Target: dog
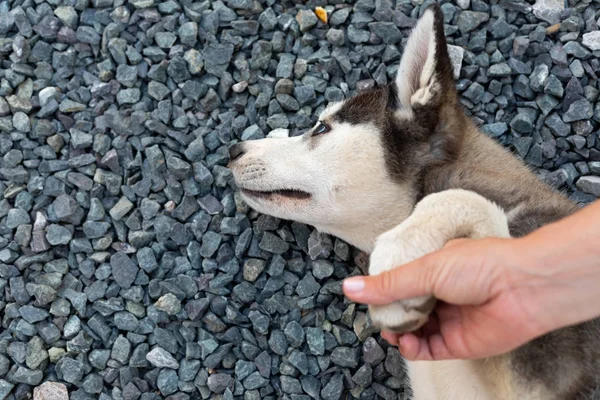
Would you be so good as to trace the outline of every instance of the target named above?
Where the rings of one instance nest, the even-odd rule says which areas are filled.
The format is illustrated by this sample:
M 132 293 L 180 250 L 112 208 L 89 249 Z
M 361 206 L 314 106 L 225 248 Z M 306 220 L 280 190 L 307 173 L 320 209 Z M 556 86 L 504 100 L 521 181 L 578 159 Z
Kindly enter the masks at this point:
M 439 249 L 450 239 L 462 237 L 521 237 L 542 226 L 572 214 L 579 206 L 543 182 L 520 160 L 480 131 L 464 112 L 459 102 L 444 34 L 443 17 L 439 5 L 435 4 L 425 10 L 408 39 L 393 83 L 362 92 L 344 101 L 328 105 L 313 128 L 302 135 L 288 138 L 271 138 L 237 143 L 230 148 L 230 165 L 236 185 L 246 203 L 258 212 L 311 225 L 324 232 L 337 236 L 370 255 L 369 274 L 375 275 Z M 600 321 L 595 320 L 547 334 L 507 354 L 482 360 L 463 360 L 407 362 L 410 383 L 414 398 L 418 400 L 459 399 L 497 400 L 520 399 L 588 399 L 600 382 Z M 369 307 L 370 317 L 377 326 L 396 332 L 414 331 L 423 325 L 435 306 L 435 299 L 424 296 L 380 307 Z

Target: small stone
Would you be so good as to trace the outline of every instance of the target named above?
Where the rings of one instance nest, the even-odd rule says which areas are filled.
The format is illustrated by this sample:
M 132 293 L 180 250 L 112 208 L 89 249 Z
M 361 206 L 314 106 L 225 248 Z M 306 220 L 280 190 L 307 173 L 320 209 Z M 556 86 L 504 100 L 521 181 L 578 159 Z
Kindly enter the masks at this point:
M 211 392 L 219 394 L 224 392 L 232 383 L 233 379 L 229 374 L 220 373 L 216 373 L 209 376 L 207 383 L 207 385 Z
M 174 295 L 170 293 L 167 293 L 159 298 L 157 302 L 153 305 L 158 309 L 165 312 L 170 315 L 175 315 L 181 311 L 181 303 L 179 299 Z
M 69 99 L 65 99 L 60 103 L 59 110 L 64 113 L 73 113 L 77 112 L 82 111 L 87 107 L 83 104 L 74 101 Z
M 592 194 L 597 197 L 600 197 L 600 176 L 582 176 L 577 180 L 576 185 L 578 189 L 586 193 Z
M 68 357 L 64 357 L 56 364 L 56 369 L 58 374 L 61 379 L 69 383 L 75 384 L 79 384 L 84 375 L 84 365 L 79 361 Z
M 343 374 L 336 374 L 330 379 L 321 392 L 321 397 L 325 400 L 337 400 L 341 399 L 344 388 L 343 378 Z
M 159 82 L 155 81 L 151 81 L 148 85 L 148 94 L 153 98 L 158 101 L 161 101 L 171 92 L 167 86 Z
M 372 366 L 375 366 L 385 359 L 386 356 L 384 351 L 374 338 L 370 337 L 365 340 L 362 348 L 364 361 L 368 363 Z
M 600 50 L 600 31 L 594 31 L 592 32 L 584 33 L 582 37 L 582 44 L 592 51 Z
M 238 20 L 231 22 L 232 27 L 238 31 L 245 36 L 253 36 L 258 33 L 259 25 L 258 21 L 250 20 Z
M 405 376 L 406 372 L 404 361 L 396 348 L 390 347 L 387 349 L 387 353 L 385 361 L 385 370 L 393 376 L 397 378 L 402 378 Z
M 313 274 L 315 278 L 320 280 L 331 276 L 334 271 L 334 267 L 332 263 L 326 260 L 317 260 L 312 263 L 312 268 Z
M 182 24 L 178 31 L 180 42 L 184 45 L 191 47 L 194 47 L 197 42 L 198 30 L 198 24 L 193 21 L 189 22 Z M 187 59 L 185 60 L 189 63 Z
M 372 382 L 372 375 L 373 373 L 372 368 L 369 364 L 365 364 L 360 367 L 358 371 L 352 376 L 352 381 L 361 387 L 365 387 L 369 386 Z
M 154 5 L 154 0 L 129 0 L 129 3 L 133 5 L 136 9 L 141 9 L 150 7 Z
M 368 31 L 356 28 L 354 25 L 350 25 L 347 30 L 347 36 L 349 41 L 356 44 L 365 43 L 369 41 L 370 39 L 370 35 Z
M 137 73 L 138 69 L 134 66 L 124 65 L 119 65 L 117 68 L 116 78 L 119 82 L 128 87 L 133 87 L 137 80 L 138 75 Z M 139 88 L 138 90 L 138 98 L 139 96 Z
M 160 347 L 156 347 L 146 355 L 146 359 L 154 366 L 160 368 L 164 368 L 179 369 L 179 363 L 169 352 L 164 349 Z
M 298 23 L 302 32 L 305 32 L 313 28 L 318 22 L 318 18 L 312 10 L 301 9 L 296 16 L 296 20 Z
M 289 249 L 289 245 L 284 241 L 280 238 L 273 234 L 269 232 L 265 232 L 261 241 L 259 244 L 259 247 L 264 250 L 271 253 L 280 255 L 285 253 Z
M 521 108 L 523 109 L 518 109 L 518 114 L 512 119 L 510 123 L 510 127 L 520 133 L 527 134 L 533 131 L 535 119 L 537 114 L 536 110 L 525 108 Z
M 561 0 L 537 0 L 532 8 L 534 15 L 538 18 L 547 22 L 552 25 L 560 22 L 560 16 L 564 8 L 565 3 Z
M 537 92 L 541 92 L 543 89 L 546 82 L 549 76 L 549 71 L 548 67 L 544 64 L 540 64 L 535 67 L 530 77 L 530 84 L 531 88 Z
M 344 31 L 340 29 L 336 29 L 332 28 L 333 29 L 329 29 L 326 35 L 328 42 L 335 46 L 342 47 L 345 43 L 345 36 Z
M 163 396 L 168 396 L 178 391 L 178 378 L 177 374 L 174 370 L 165 368 L 161 370 L 158 376 L 157 381 L 157 386 Z
M 0 379 L 0 399 L 4 399 L 8 398 L 8 397 L 15 385 L 3 379 Z
M 254 282 L 262 272 L 266 266 L 266 262 L 263 260 L 251 258 L 244 262 L 243 269 L 243 276 L 246 281 Z
M 67 387 L 63 383 L 47 381 L 42 384 L 34 389 L 33 394 L 34 400 L 69 400 L 69 397 Z
M 582 99 L 572 103 L 569 107 L 567 111 L 563 116 L 563 121 L 568 123 L 571 122 L 590 119 L 593 115 L 593 109 L 591 103 L 586 99 Z
M 373 33 L 383 40 L 384 43 L 389 44 L 393 44 L 397 43 L 401 40 L 402 36 L 401 32 L 393 22 L 386 22 L 381 21 L 377 22 L 374 22 L 367 24 Z
M 328 18 L 327 11 L 322 7 L 319 6 L 315 8 L 315 13 L 319 20 L 325 24 L 328 22 Z
M 336 347 L 332 352 L 331 357 L 331 361 L 335 364 L 344 367 L 354 368 L 358 366 L 359 360 L 359 352 L 357 348 L 341 347 Z
M 328 235 L 320 233 L 316 230 L 313 230 L 308 239 L 308 251 L 309 255 L 313 260 L 320 259 L 324 259 L 328 258 L 331 253 L 333 249 L 333 244 L 331 239 Z
M 448 45 L 447 47 L 451 62 L 453 70 L 454 79 L 459 79 L 464 55 L 464 48 L 458 46 L 452 45 Z
M 127 363 L 129 359 L 131 350 L 131 344 L 128 339 L 121 335 L 119 335 L 115 341 L 112 348 L 111 354 L 111 358 L 123 364 Z
M 484 12 L 470 11 L 462 11 L 459 16 L 457 20 L 457 25 L 460 31 L 464 34 L 468 33 L 476 29 L 480 25 L 485 22 L 489 21 L 489 14 Z
M 76 33 L 76 38 L 79 42 L 88 44 L 95 45 L 99 44 L 101 40 L 101 36 L 97 33 L 93 27 L 83 26 L 78 26 Z
M 51 224 L 48 228 L 46 235 L 47 240 L 50 245 L 66 245 L 71 241 L 72 237 L 72 232 L 68 229 L 60 225 L 56 224 Z
M 27 368 L 19 366 L 14 374 L 11 378 L 16 382 L 21 383 L 29 385 L 37 385 L 43 380 L 43 375 L 42 371 L 36 370 L 31 370 Z
M 171 48 L 177 39 L 177 37 L 174 33 L 170 32 L 157 32 L 154 38 L 158 46 L 164 49 L 168 49 Z
M 299 323 L 295 321 L 290 321 L 285 328 L 284 333 L 290 345 L 294 347 L 299 347 L 304 343 L 304 339 L 305 335 L 302 327 Z
M 135 264 L 126 254 L 118 252 L 112 255 L 110 259 L 110 263 L 112 268 L 112 274 L 116 283 L 121 287 L 127 289 L 132 285 L 136 278 L 139 268 Z
M 492 65 L 488 70 L 488 74 L 490 78 L 501 78 L 509 76 L 511 72 L 511 70 L 510 66 L 506 63 L 502 62 L 502 63 Z
M 132 210 L 134 206 L 131 202 L 127 197 L 123 196 L 112 208 L 109 213 L 111 217 L 115 220 L 120 220 Z
M 563 97 L 564 91 L 562 84 L 554 75 L 550 75 L 546 81 L 544 88 L 544 92 L 551 95 L 556 97 L 561 98 Z
M 565 137 L 569 135 L 571 131 L 570 125 L 564 123 L 562 119 L 555 113 L 548 116 L 545 121 L 545 125 L 557 136 L 561 136 Z
M 343 24 L 347 19 L 352 11 L 352 7 L 347 7 L 336 10 L 329 19 L 329 21 L 330 25 L 335 26 Z
M 473 82 L 465 92 L 463 92 L 463 96 L 464 96 L 469 99 L 475 104 L 476 104 L 480 103 L 482 99 L 485 92 L 485 90 L 483 86 L 476 82 Z
M 244 380 L 243 385 L 247 390 L 251 390 L 258 389 L 265 386 L 270 382 L 262 376 L 259 372 L 253 372 Z M 269 368 L 270 370 L 270 365 Z
M 579 44 L 580 43 L 575 41 L 571 41 L 567 43 L 562 47 L 567 55 L 572 55 L 580 59 L 585 59 L 589 57 L 590 53 L 589 51 Z
M 28 224 L 31 222 L 29 214 L 24 210 L 15 208 L 10 210 L 9 211 L 6 220 L 6 226 L 10 229 L 14 229 L 21 225 Z
M 190 74 L 195 75 L 200 74 L 203 69 L 204 65 L 204 61 L 203 61 L 201 53 L 194 49 L 189 49 L 184 55 L 184 59 L 187 63 Z M 155 93 L 155 95 L 160 95 L 159 93 Z
M 268 341 L 268 344 L 271 350 L 275 353 L 282 356 L 286 354 L 288 346 L 287 340 L 283 332 L 278 330 L 272 332 L 270 337 Z
M 281 78 L 290 78 L 292 75 L 294 64 L 295 57 L 290 54 L 282 54 L 279 61 L 276 72 L 276 77 Z
M 316 355 L 323 355 L 325 351 L 325 342 L 323 330 L 319 328 L 308 327 L 306 334 L 306 341 L 309 347 L 311 354 Z
M 292 377 L 284 375 L 282 375 L 280 379 L 281 386 L 281 390 L 285 393 L 292 394 L 301 394 L 302 392 L 302 388 L 299 380 L 296 379 Z
M 31 127 L 29 117 L 24 112 L 18 111 L 13 114 L 13 118 L 12 123 L 13 123 L 13 127 L 18 130 L 25 133 L 30 132 Z
M 200 248 L 200 255 L 209 259 L 218 249 L 222 239 L 220 235 L 215 232 L 210 231 L 205 233 L 202 239 L 202 245 Z
M 33 30 L 37 33 L 43 38 L 48 39 L 52 39 L 56 38 L 58 31 L 60 28 L 61 24 L 59 19 L 49 15 L 46 15 L 40 22 L 33 26 Z
M 307 273 L 302 280 L 300 280 L 296 288 L 296 292 L 299 296 L 304 298 L 309 297 L 319 292 L 320 288 L 319 284 L 310 273 Z
M 498 122 L 498 123 L 487 124 L 482 127 L 482 131 L 492 137 L 498 137 L 502 135 L 508 131 L 508 127 L 506 123 L 502 122 Z
M 28 368 L 32 369 L 37 369 L 42 363 L 48 359 L 48 354 L 44 347 L 44 343 L 42 339 L 37 336 L 33 336 L 27 345 L 27 352 L 25 361 Z
M 220 76 L 226 70 L 233 55 L 234 46 L 230 44 L 212 44 L 205 47 L 203 53 L 205 65 L 204 66 L 207 72 L 216 76 Z

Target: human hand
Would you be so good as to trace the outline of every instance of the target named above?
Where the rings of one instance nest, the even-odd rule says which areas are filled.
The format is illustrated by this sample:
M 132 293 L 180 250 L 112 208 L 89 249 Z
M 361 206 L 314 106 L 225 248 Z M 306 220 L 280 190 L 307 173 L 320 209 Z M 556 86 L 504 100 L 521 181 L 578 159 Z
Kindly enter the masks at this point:
M 478 240 L 460 239 L 448 242 L 442 250 L 427 255 L 417 260 L 376 276 L 348 278 L 344 283 L 345 295 L 355 302 L 380 305 L 403 299 L 425 295 L 432 295 L 438 299 L 438 305 L 425 325 L 416 332 L 399 335 L 383 331 L 382 336 L 391 343 L 397 346 L 404 357 L 411 360 L 471 359 L 487 357 L 507 352 L 546 332 L 548 328 L 546 323 L 538 318 L 537 310 L 541 299 L 552 286 L 552 275 L 544 274 L 527 258 L 522 239 L 507 239 L 487 238 Z

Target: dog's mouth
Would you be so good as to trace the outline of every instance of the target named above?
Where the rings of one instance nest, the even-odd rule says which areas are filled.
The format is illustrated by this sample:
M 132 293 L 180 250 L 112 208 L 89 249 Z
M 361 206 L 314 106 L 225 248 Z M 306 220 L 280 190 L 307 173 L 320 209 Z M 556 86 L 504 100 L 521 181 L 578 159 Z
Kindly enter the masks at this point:
M 313 196 L 308 192 L 296 189 L 284 189 L 265 191 L 261 191 L 246 189 L 241 189 L 242 193 L 250 197 L 255 198 L 269 200 L 280 197 L 297 200 L 305 200 L 309 199 Z

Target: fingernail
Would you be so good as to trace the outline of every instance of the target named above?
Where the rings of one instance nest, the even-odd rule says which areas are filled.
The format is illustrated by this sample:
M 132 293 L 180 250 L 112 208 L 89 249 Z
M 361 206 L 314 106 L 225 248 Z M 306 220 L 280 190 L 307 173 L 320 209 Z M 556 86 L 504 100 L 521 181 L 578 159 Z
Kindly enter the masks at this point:
M 361 277 L 356 277 L 352 278 L 349 278 L 343 281 L 343 287 L 344 291 L 351 293 L 357 293 L 362 291 L 365 287 L 365 282 L 363 278 Z

